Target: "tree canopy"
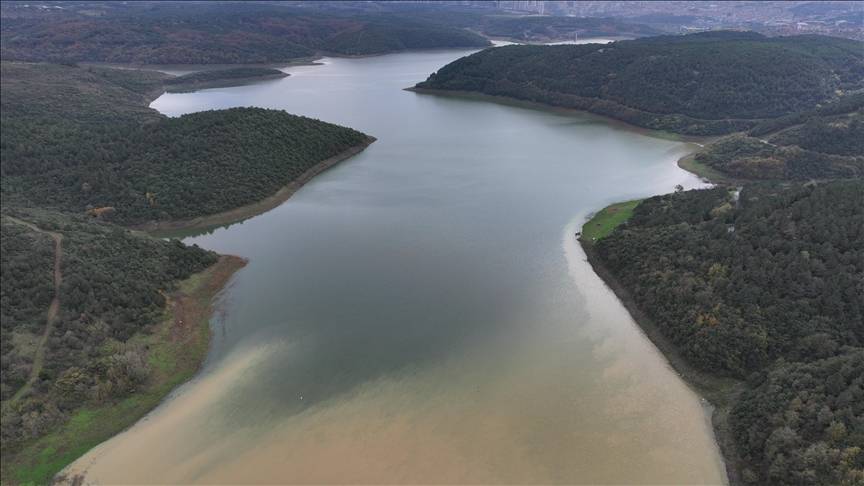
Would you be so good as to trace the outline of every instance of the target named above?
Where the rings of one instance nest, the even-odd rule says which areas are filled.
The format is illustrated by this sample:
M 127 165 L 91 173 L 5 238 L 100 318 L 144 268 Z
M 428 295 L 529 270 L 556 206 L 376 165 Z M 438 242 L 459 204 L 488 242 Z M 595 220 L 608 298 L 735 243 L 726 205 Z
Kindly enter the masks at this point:
M 146 107 L 146 96 L 136 91 L 148 91 L 164 82 L 160 76 L 149 83 L 131 82 L 127 73 L 117 74 L 118 70 L 4 62 L 2 94 L 2 191 L 4 199 L 19 205 L 54 208 L 82 213 L 89 210 L 110 207 L 112 221 L 126 224 L 191 218 L 225 211 L 266 198 L 318 163 L 369 141 L 368 136 L 355 130 L 275 110 L 243 108 L 196 113 L 175 118 L 165 117 Z
M 864 50 L 860 41 L 816 36 L 767 38 L 755 33 L 741 32 L 711 32 L 681 36 L 664 36 L 602 44 L 544 46 L 508 46 L 484 50 L 448 64 L 419 84 L 418 88 L 475 92 L 585 110 L 619 119 L 643 127 L 694 135 L 722 134 L 751 128 L 762 120 L 814 109 L 819 105 L 836 99 L 848 91 L 864 88 Z
M 148 332 L 149 326 L 162 320 L 166 295 L 178 281 L 205 269 L 216 261 L 217 255 L 194 246 L 187 246 L 176 240 L 161 240 L 134 233 L 114 225 L 96 222 L 87 217 L 40 210 L 4 207 L 0 231 L 2 288 L 1 323 L 0 397 L 4 402 L 1 435 L 4 446 L 39 437 L 66 419 L 73 410 L 85 403 L 112 400 L 129 393 L 147 377 L 146 350 L 123 347 L 135 334 Z M 54 246 L 47 235 L 16 222 L 11 217 L 62 236 L 60 303 L 57 319 L 47 340 L 43 366 L 35 383 L 12 406 L 6 401 L 21 388 L 34 364 L 34 344 L 46 327 L 46 312 L 53 295 Z
M 672 341 L 689 363 L 711 374 L 743 379 L 745 389 L 730 411 L 731 434 L 744 465 L 744 479 L 755 484 L 856 484 L 864 478 L 864 256 L 864 183 L 859 179 L 807 185 L 751 184 L 739 190 L 722 187 L 649 198 L 635 208 L 632 218 L 596 244 L 597 255 L 666 338 Z
M 772 123 L 764 123 L 752 129 L 746 134 L 737 134 L 717 140 L 695 155 L 696 161 L 710 166 L 732 176 L 745 179 L 817 179 L 863 177 L 864 171 L 864 93 L 845 97 L 841 106 L 836 107 L 831 103 L 800 116 L 785 117 Z M 841 110 L 850 109 L 850 113 Z
M 200 4 L 191 9 L 187 5 L 155 2 L 143 5 L 111 3 L 79 9 L 74 3 L 63 9 L 30 13 L 11 5 L 5 7 L 0 36 L 0 52 L 5 60 L 64 62 L 96 61 L 101 62 L 155 64 L 239 64 L 281 62 L 312 56 L 322 52 L 340 54 L 373 54 L 415 48 L 485 47 L 490 43 L 481 36 L 464 29 L 434 22 L 408 18 L 389 12 L 365 12 L 361 15 L 331 11 L 324 13 L 309 8 L 299 9 L 279 5 L 216 3 Z M 93 8 L 98 8 L 101 15 L 92 15 Z

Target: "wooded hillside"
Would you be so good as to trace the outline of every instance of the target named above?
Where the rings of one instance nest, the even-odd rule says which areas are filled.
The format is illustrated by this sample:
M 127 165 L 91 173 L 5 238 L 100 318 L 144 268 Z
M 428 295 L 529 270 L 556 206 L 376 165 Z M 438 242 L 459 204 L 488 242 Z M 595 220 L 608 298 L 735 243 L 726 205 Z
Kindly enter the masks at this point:
M 754 484 L 856 484 L 864 478 L 864 253 L 864 181 L 858 180 L 808 185 L 747 185 L 739 195 L 725 187 L 653 197 L 637 206 L 631 219 L 595 245 L 598 256 L 667 339 L 671 340 L 688 362 L 710 374 L 744 380 L 744 391 L 731 408 L 729 421 L 736 451 L 744 462 L 743 479 Z
M 376 54 L 407 49 L 458 47 L 485 47 L 490 43 L 483 37 L 460 28 L 400 16 L 385 12 L 356 15 L 336 11 L 324 13 L 309 9 L 290 8 L 283 5 L 215 3 L 199 3 L 192 9 L 181 3 L 150 2 L 146 4 L 105 2 L 101 4 L 80 6 L 70 3 L 59 9 L 39 10 L 12 4 L 3 6 L 3 21 L 0 30 L 0 51 L 4 60 L 63 62 L 91 61 L 121 63 L 162 64 L 215 64 L 283 62 L 324 53 L 347 54 Z
M 864 92 L 844 97 L 844 103 L 829 103 L 802 116 L 787 117 L 785 121 L 780 119 L 755 127 L 745 134 L 738 134 L 720 139 L 709 145 L 694 156 L 697 162 L 708 165 L 734 177 L 746 179 L 814 179 L 864 177 L 864 99 Z
M 426 89 L 478 92 L 585 110 L 619 119 L 643 127 L 694 135 L 723 134 L 752 128 L 762 120 L 814 109 L 821 104 L 836 100 L 848 92 L 864 88 L 864 43 L 850 40 L 815 36 L 767 38 L 758 34 L 745 32 L 712 32 L 682 36 L 662 36 L 605 44 L 546 46 L 509 46 L 481 51 L 445 66 L 416 87 Z
M 98 223 L 86 217 L 36 210 L 4 207 L 2 219 L 2 317 L 2 365 L 0 369 L 0 397 L 3 401 L 2 434 L 5 449 L 14 443 L 42 436 L 67 418 L 72 410 L 88 402 L 101 403 L 128 394 L 147 377 L 147 350 L 124 345 L 134 335 L 147 332 L 149 327 L 163 318 L 166 292 L 170 292 L 176 282 L 204 269 L 216 261 L 216 254 L 175 241 L 164 241 L 133 233 L 113 225 Z M 54 247 L 47 231 L 62 236 L 60 306 L 47 338 L 41 368 L 34 383 L 25 385 L 36 363 L 34 357 L 45 329 L 49 303 L 53 297 Z M 29 228 L 24 223 L 32 224 L 41 231 Z

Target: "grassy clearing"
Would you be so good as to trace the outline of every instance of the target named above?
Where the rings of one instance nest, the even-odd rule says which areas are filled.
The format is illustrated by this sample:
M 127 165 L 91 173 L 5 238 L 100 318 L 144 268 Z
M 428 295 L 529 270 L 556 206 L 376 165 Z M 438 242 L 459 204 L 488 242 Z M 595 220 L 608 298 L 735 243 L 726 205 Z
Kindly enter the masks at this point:
M 159 404 L 170 391 L 193 376 L 206 356 L 209 345 L 211 305 L 214 298 L 233 274 L 246 264 L 241 258 L 226 256 L 208 269 L 182 282 L 177 292 L 170 296 L 164 318 L 151 333 L 137 335 L 131 339 L 150 347 L 149 360 L 152 375 L 147 386 L 128 397 L 117 402 L 82 408 L 75 411 L 67 422 L 52 433 L 23 446 L 21 450 L 2 462 L 2 484 L 47 484 L 59 471 L 94 447 L 129 427 Z
M 627 220 L 631 217 L 635 208 L 643 199 L 638 199 L 614 204 L 607 207 L 598 212 L 587 222 L 583 226 L 581 236 L 582 240 L 590 243 L 603 238 L 610 234 L 615 228 Z

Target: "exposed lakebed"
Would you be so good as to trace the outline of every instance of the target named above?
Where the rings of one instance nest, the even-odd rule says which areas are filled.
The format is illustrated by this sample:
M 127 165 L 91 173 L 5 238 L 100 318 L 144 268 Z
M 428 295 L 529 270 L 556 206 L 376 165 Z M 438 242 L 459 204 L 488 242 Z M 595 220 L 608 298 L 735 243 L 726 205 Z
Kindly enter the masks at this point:
M 676 160 L 691 149 L 686 144 L 645 135 L 593 116 L 542 111 L 473 100 L 432 96 L 402 91 L 468 51 L 437 51 L 355 59 L 325 59 L 323 65 L 289 67 L 290 77 L 239 87 L 163 95 L 151 105 L 167 115 L 238 106 L 277 108 L 356 128 L 378 138 L 367 150 L 315 178 L 279 207 L 249 220 L 201 233 L 177 234 L 187 242 L 250 259 L 222 295 L 211 352 L 203 371 L 141 422 L 83 457 L 71 467 L 92 482 L 277 483 L 291 482 L 486 483 L 721 483 L 726 478 L 704 405 L 674 372 L 587 263 L 574 235 L 588 214 L 613 202 L 702 185 L 698 179 L 677 167 Z

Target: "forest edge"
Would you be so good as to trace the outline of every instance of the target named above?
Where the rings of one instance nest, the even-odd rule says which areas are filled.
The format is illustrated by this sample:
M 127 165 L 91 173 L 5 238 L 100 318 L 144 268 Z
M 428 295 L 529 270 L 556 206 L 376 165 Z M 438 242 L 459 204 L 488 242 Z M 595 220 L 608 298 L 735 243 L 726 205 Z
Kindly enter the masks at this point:
M 179 386 L 193 378 L 201 367 L 208 353 L 212 333 L 210 322 L 219 305 L 219 295 L 228 285 L 233 275 L 248 263 L 245 259 L 231 255 L 222 255 L 215 264 L 179 283 L 178 290 L 168 295 L 163 319 L 156 325 L 154 332 L 139 336 L 149 348 L 148 360 L 153 372 L 146 386 L 118 402 L 79 409 L 60 429 L 29 444 L 3 467 L 15 468 L 9 475 L 22 484 L 40 484 L 48 482 L 66 466 L 93 448 L 130 427 L 156 407 Z M 54 479 L 75 484 L 75 478 L 58 477 Z

